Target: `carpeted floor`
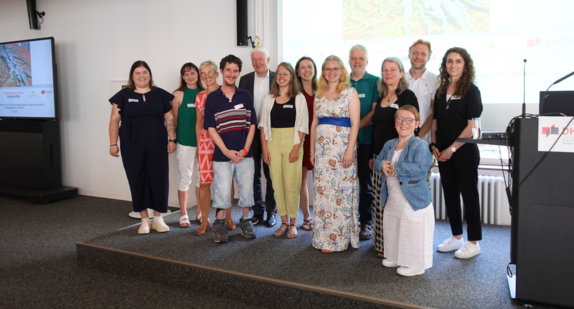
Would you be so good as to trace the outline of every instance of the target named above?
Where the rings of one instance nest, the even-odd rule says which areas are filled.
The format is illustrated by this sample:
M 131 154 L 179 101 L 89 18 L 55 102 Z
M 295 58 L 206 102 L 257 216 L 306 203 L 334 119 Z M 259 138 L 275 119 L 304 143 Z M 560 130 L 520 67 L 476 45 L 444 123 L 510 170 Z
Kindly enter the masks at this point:
M 0 196 L 0 208 L 3 212 L 0 269 L 0 308 L 174 308 L 178 307 L 201 308 L 257 308 L 252 305 L 203 293 L 197 294 L 189 290 L 77 267 L 75 243 L 89 241 L 95 244 L 113 246 L 136 252 L 170 256 L 209 266 L 219 265 L 229 269 L 320 286 L 328 286 L 366 295 L 381 297 L 438 308 L 512 308 L 518 306 L 511 302 L 506 284 L 505 271 L 508 260 L 509 228 L 487 226 L 484 230 L 484 240 L 481 244 L 483 254 L 469 261 L 456 260 L 451 254 L 434 253 L 434 267 L 422 276 L 413 278 L 401 278 L 393 270 L 382 267 L 369 241 L 363 241 L 360 248 L 325 256 L 310 246 L 311 233 L 300 230 L 297 240 L 278 239 L 272 236 L 273 228 L 257 227 L 258 239 L 251 241 L 244 239 L 237 230 L 231 233 L 230 242 L 223 245 L 214 244 L 209 233 L 203 236 L 195 236 L 196 222 L 188 230 L 177 227 L 178 212 L 166 219 L 172 230 L 167 234 L 135 235 L 137 221 L 126 216 L 131 209 L 131 202 L 81 196 L 48 204 L 35 204 L 22 199 Z M 449 232 L 446 222 L 438 222 L 435 234 L 435 247 Z M 312 266 L 318 261 L 332 270 L 335 277 L 341 279 L 335 282 L 320 269 Z M 239 217 L 239 210 L 235 208 L 234 217 Z M 259 262 L 249 263 L 256 256 Z

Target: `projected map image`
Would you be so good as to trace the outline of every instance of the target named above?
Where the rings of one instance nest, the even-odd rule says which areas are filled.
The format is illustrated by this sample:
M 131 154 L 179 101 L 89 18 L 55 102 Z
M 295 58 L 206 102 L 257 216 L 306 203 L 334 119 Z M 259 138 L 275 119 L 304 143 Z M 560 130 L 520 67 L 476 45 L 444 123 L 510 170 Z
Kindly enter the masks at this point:
M 360 40 L 384 38 L 392 38 L 416 36 L 479 32 L 489 30 L 490 16 L 490 0 L 358 0 L 343 0 L 343 40 Z
M 0 45 L 0 87 L 19 87 L 32 86 L 31 58 L 30 53 L 30 42 L 24 42 L 24 43 Z

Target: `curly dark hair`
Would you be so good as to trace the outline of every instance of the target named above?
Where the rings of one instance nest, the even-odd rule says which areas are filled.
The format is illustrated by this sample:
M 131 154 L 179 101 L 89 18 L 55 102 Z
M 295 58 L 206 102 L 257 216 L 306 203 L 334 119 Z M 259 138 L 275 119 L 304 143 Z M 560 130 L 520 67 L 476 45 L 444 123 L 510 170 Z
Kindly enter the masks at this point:
M 464 71 L 461 77 L 456 86 L 455 92 L 452 94 L 457 96 L 464 97 L 469 89 L 471 84 L 473 84 L 475 79 L 475 70 L 473 61 L 469 53 L 464 48 L 458 47 L 453 47 L 448 49 L 443 58 L 441 64 L 438 77 L 440 84 L 439 88 L 437 92 L 437 96 L 441 96 L 442 94 L 446 92 L 450 82 L 450 77 L 447 71 L 446 64 L 448 55 L 451 53 L 458 53 L 463 58 L 464 62 Z

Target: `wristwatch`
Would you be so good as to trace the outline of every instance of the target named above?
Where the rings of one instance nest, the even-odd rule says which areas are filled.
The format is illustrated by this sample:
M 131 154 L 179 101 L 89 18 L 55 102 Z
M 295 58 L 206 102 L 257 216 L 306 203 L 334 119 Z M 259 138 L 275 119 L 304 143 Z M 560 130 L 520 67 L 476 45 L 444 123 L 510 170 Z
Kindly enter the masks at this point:
M 453 152 L 451 153 L 455 153 L 457 149 L 456 147 L 452 146 L 451 145 L 450 150 Z
M 177 141 L 177 139 L 168 139 L 168 142 L 171 142 L 176 143 Z

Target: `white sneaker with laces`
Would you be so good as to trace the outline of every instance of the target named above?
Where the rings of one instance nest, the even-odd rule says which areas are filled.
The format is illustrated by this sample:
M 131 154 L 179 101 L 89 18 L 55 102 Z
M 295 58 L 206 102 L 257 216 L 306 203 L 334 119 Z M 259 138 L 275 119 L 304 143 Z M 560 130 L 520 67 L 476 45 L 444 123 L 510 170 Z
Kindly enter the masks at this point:
M 463 247 L 464 245 L 464 240 L 463 238 L 459 239 L 457 239 L 453 236 L 451 236 L 451 237 L 447 239 L 437 247 L 437 251 L 442 252 L 451 252 L 459 249 Z
M 399 267 L 399 265 L 387 259 L 383 259 L 382 264 L 385 267 L 392 268 Z
M 408 277 L 413 276 L 421 275 L 425 273 L 425 271 L 424 269 L 420 269 L 405 267 L 399 267 L 397 270 L 397 274 Z
M 151 233 L 150 232 L 150 230 L 151 224 L 149 220 L 145 220 L 147 221 L 142 221 L 142 222 L 138 230 L 138 234 L 142 235 Z
M 478 242 L 474 244 L 469 241 L 467 241 L 465 245 L 460 249 L 458 249 L 455 253 L 455 257 L 461 259 L 468 259 L 480 254 L 481 253 L 480 248 Z
M 151 228 L 161 233 L 170 231 L 169 226 L 167 226 L 161 217 L 155 217 L 151 226 Z

